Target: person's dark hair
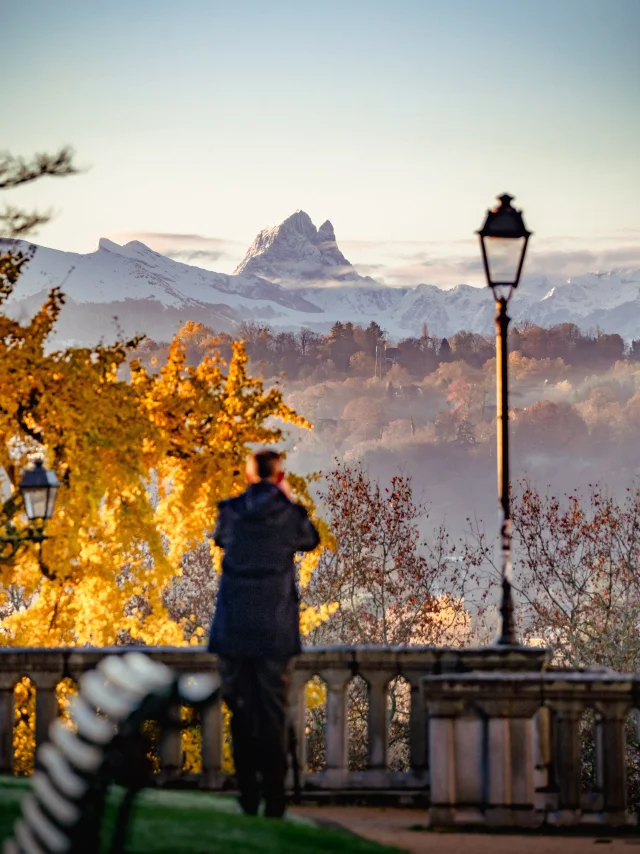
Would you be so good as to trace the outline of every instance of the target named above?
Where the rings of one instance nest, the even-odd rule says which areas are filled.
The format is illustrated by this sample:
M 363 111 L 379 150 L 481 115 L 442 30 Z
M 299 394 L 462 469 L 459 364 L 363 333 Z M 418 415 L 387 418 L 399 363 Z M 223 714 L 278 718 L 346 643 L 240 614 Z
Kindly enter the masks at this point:
M 281 454 L 272 450 L 266 450 L 255 453 L 254 457 L 256 465 L 256 471 L 259 478 L 263 480 L 273 478 L 276 474 L 279 468 L 281 460 Z

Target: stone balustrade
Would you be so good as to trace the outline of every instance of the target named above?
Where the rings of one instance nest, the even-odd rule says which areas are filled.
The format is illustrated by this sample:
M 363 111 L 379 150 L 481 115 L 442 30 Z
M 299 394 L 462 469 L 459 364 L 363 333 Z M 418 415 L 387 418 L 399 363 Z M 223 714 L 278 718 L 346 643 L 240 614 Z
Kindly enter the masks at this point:
M 296 660 L 291 687 L 291 718 L 297 737 L 303 791 L 308 798 L 351 798 L 368 804 L 383 799 L 425 804 L 425 821 L 436 827 L 486 826 L 531 828 L 584 825 L 618 828 L 637 823 L 627 801 L 628 780 L 635 779 L 636 802 L 640 785 L 640 759 L 626 745 L 627 734 L 635 732 L 640 710 L 640 675 L 601 670 L 569 671 L 549 667 L 549 652 L 531 647 L 466 649 L 364 646 L 360 647 L 310 647 Z M 35 743 L 45 742 L 50 725 L 59 713 L 56 688 L 63 679 L 77 680 L 107 655 L 128 653 L 132 647 L 101 649 L 0 649 L 0 773 L 11 773 L 14 766 L 15 685 L 26 675 L 35 688 Z M 223 766 L 224 731 L 222 706 L 211 705 L 201 718 L 201 773 L 185 774 L 182 735 L 173 732 L 159 745 L 159 785 L 192 785 L 219 791 L 231 785 Z M 310 770 L 305 755 L 307 732 L 306 685 L 318 676 L 325 683 L 325 758 L 323 770 Z M 408 762 L 402 771 L 389 768 L 389 684 L 402 677 L 408 692 Z M 356 771 L 349 761 L 348 691 L 352 679 L 359 677 L 366 687 L 366 763 Z M 200 648 L 142 648 L 138 650 L 182 673 L 217 672 L 217 659 Z
M 297 737 L 303 790 L 309 797 L 355 797 L 369 802 L 383 798 L 427 804 L 432 826 L 484 825 L 529 827 L 586 824 L 615 827 L 631 822 L 627 803 L 627 760 L 634 761 L 625 750 L 625 735 L 640 706 L 640 676 L 593 670 L 581 672 L 550 669 L 546 650 L 527 648 L 438 649 L 427 647 L 370 647 L 308 647 L 296 661 L 291 688 L 291 714 Z M 0 773 L 11 773 L 13 767 L 14 687 L 26 675 L 35 687 L 35 744 L 45 742 L 50 725 L 59 712 L 55 688 L 64 677 L 76 680 L 107 654 L 131 652 L 132 646 L 106 649 L 0 649 Z M 185 775 L 180 733 L 172 734 L 160 745 L 160 784 L 195 785 L 218 791 L 230 785 L 223 768 L 223 711 L 219 704 L 209 707 L 200 720 L 202 772 Z M 401 771 L 389 769 L 388 685 L 401 676 L 409 692 L 408 735 L 408 767 Z M 307 737 L 306 684 L 318 676 L 326 685 L 324 769 L 309 771 L 305 757 Z M 364 680 L 368 700 L 366 764 L 359 771 L 349 767 L 348 684 L 357 676 Z M 217 659 L 200 648 L 145 648 L 140 650 L 181 673 L 216 672 Z M 585 712 L 592 715 L 591 763 L 594 778 L 585 791 L 581 753 L 585 735 Z
M 439 827 L 472 824 L 532 826 L 589 823 L 612 826 L 629 823 L 626 796 L 625 731 L 630 715 L 640 708 L 640 677 L 604 672 L 566 672 L 548 669 L 548 655 L 544 650 L 528 648 L 437 649 L 428 647 L 311 647 L 297 659 L 291 687 L 292 723 L 296 728 L 303 789 L 307 794 L 373 798 L 383 796 L 429 803 L 431 824 Z M 35 687 L 35 742 L 45 742 L 50 724 L 59 713 L 55 687 L 63 678 L 77 680 L 106 654 L 122 654 L 132 647 L 107 649 L 5 649 L 0 651 L 0 773 L 11 773 L 13 763 L 14 687 L 26 675 Z M 223 716 L 220 704 L 209 707 L 201 721 L 201 774 L 184 774 L 181 735 L 172 733 L 160 746 L 160 784 L 198 785 L 218 791 L 230 783 L 223 769 Z M 399 772 L 389 769 L 388 685 L 399 676 L 405 680 L 410 693 L 408 767 Z M 306 771 L 306 684 L 316 676 L 326 685 L 324 770 Z M 348 688 L 354 676 L 366 682 L 368 701 L 366 768 L 349 769 Z M 144 649 L 145 653 L 181 673 L 217 671 L 217 659 L 200 648 Z M 586 711 L 593 712 L 593 786 L 585 792 L 581 775 L 581 722 Z
M 291 690 L 292 721 L 296 729 L 302 784 L 306 792 L 335 793 L 376 792 L 426 801 L 429 782 L 429 765 L 427 710 L 423 693 L 423 679 L 430 674 L 504 670 L 515 672 L 541 670 L 546 660 L 546 651 L 527 648 L 439 649 L 428 647 L 373 647 L 308 647 L 296 661 Z M 58 713 L 56 686 L 64 677 L 78 680 L 82 673 L 94 667 L 105 654 L 120 654 L 132 650 L 132 646 L 102 649 L 0 649 L 0 773 L 10 773 L 13 766 L 14 687 L 22 677 L 28 676 L 36 690 L 36 746 L 46 740 L 49 727 Z M 184 775 L 181 740 L 178 732 L 166 738 L 160 748 L 160 782 L 198 785 L 216 790 L 230 783 L 223 771 L 223 727 L 222 710 L 219 704 L 208 709 L 201 723 L 202 774 Z M 388 731 L 387 690 L 389 683 L 397 677 L 405 678 L 410 690 L 409 735 L 409 769 L 394 772 L 388 768 Z M 325 766 L 321 771 L 308 771 L 305 759 L 306 733 L 305 685 L 317 675 L 324 681 L 326 688 Z M 350 681 L 357 675 L 365 680 L 368 693 L 368 755 L 364 770 L 350 770 L 348 761 L 347 694 Z M 143 652 L 180 672 L 209 672 L 217 670 L 217 659 L 202 648 L 142 648 Z

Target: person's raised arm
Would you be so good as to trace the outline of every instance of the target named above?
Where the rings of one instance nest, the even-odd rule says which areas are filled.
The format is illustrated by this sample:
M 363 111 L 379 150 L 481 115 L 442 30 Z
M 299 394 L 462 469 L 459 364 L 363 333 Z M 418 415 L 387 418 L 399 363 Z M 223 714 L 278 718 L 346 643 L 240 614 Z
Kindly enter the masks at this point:
M 302 505 L 296 504 L 295 507 L 297 518 L 296 543 L 295 551 L 308 552 L 313 550 L 320 544 L 320 537 L 318 531 L 309 517 L 307 510 Z
M 218 506 L 218 514 L 215 529 L 213 533 L 208 535 L 210 539 L 213 539 L 216 546 L 225 549 L 226 529 L 226 513 L 222 502 Z

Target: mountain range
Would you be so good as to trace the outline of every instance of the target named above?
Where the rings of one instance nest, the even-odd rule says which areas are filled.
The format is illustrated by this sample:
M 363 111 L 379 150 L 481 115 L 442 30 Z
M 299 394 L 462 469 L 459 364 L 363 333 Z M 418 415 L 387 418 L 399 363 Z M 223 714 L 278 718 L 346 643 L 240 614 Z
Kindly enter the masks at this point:
M 5 310 L 19 319 L 31 316 L 53 286 L 60 285 L 68 298 L 55 331 L 55 344 L 89 344 L 121 334 L 128 336 L 143 332 L 156 340 L 168 340 L 186 320 L 201 321 L 217 331 L 233 332 L 241 321 L 263 322 L 278 330 L 295 330 L 305 327 L 326 333 L 336 321 L 366 323 L 375 320 L 394 339 L 420 334 L 425 323 L 432 335 L 447 337 L 462 329 L 484 333 L 492 331 L 494 306 L 486 289 L 461 284 L 446 290 L 435 285 L 421 283 L 411 287 L 392 287 L 360 275 L 339 249 L 332 224 L 328 221 L 317 228 L 306 213 L 298 210 L 280 224 L 260 232 L 233 274 L 216 273 L 169 258 L 134 240 L 122 246 L 102 237 L 96 251 L 86 254 L 64 252 L 17 240 L 0 240 L 0 250 L 34 252 Z M 510 306 L 514 321 L 528 320 L 544 327 L 570 321 L 582 328 L 620 333 L 627 340 L 640 337 L 640 269 L 583 274 L 572 278 L 545 276 L 526 276 Z

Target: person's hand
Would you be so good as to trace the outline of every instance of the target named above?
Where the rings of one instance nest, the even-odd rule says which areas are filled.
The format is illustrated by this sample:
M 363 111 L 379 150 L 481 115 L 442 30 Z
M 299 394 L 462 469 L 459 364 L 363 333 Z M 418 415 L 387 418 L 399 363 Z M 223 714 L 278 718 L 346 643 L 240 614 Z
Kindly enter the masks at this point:
M 279 488 L 288 500 L 292 501 L 292 492 L 291 487 L 288 481 L 284 477 L 278 485 Z

